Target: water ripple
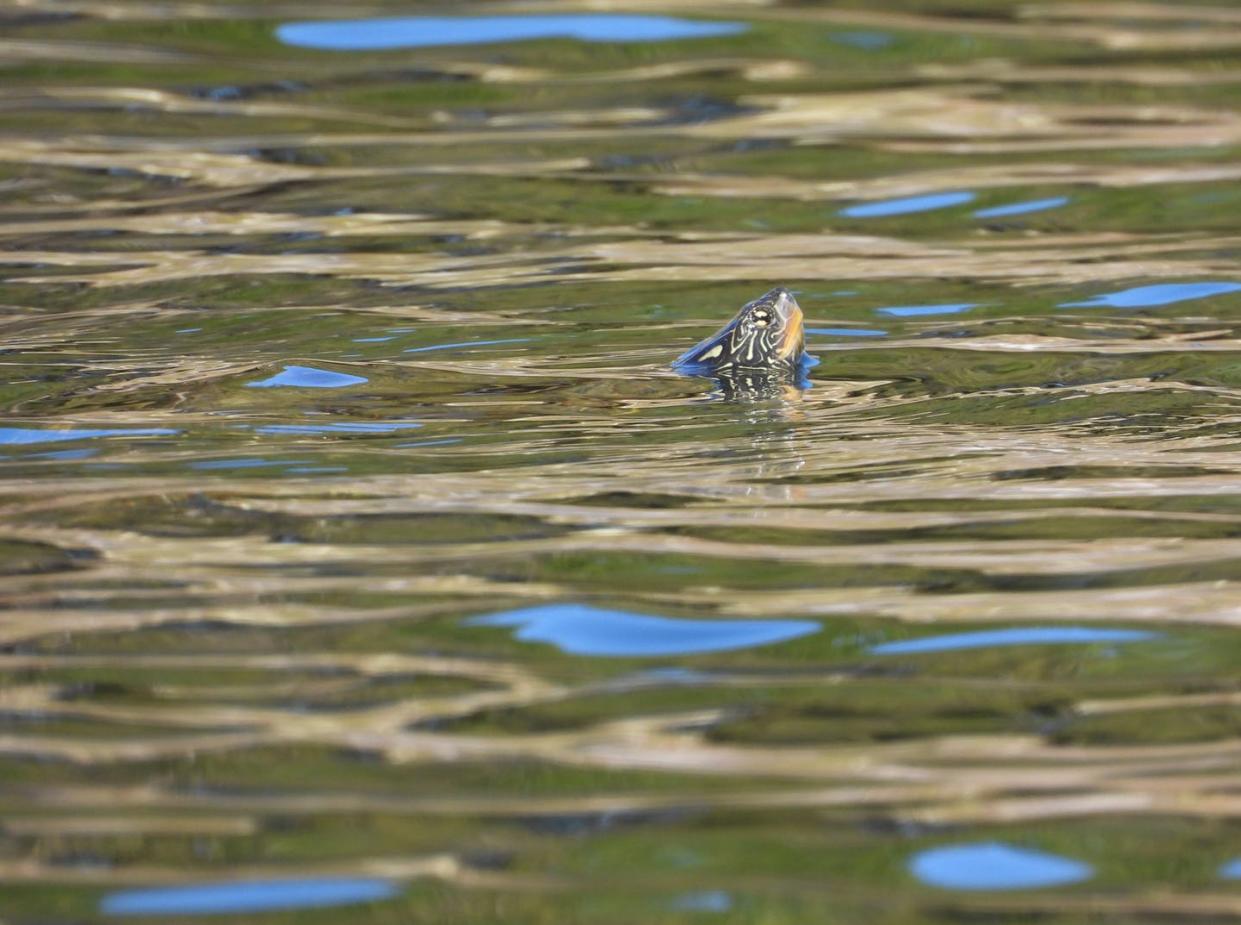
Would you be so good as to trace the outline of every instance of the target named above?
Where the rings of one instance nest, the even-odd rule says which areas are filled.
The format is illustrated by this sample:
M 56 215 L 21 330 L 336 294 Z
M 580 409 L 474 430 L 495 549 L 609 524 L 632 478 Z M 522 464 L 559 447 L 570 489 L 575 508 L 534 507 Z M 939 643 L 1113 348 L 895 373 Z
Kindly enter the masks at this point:
M 1240 165 L 1241 14 L 1227 6 L 1071 4 L 746 4 L 696 3 L 659 16 L 568 7 L 491 15 L 338 20 L 298 0 L 267 8 L 161 0 L 27 2 L 0 42 L 8 66 L 0 93 L 0 409 L 0 801 L 0 885 L 13 923 L 108 915 L 251 914 L 385 900 L 382 910 L 439 923 L 725 916 L 792 922 L 825 908 L 842 921 L 1229 918 L 1238 854 L 1226 822 L 1241 813 L 1237 673 L 1241 591 Z M 725 389 L 674 374 L 671 359 L 776 284 L 797 291 L 815 356 L 804 390 Z

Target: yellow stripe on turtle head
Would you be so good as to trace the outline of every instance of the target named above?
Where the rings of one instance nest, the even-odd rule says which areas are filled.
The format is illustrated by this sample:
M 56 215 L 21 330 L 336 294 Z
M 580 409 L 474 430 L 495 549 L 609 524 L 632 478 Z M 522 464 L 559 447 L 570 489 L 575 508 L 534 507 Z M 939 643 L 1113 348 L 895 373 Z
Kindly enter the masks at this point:
M 804 316 L 802 311 L 792 295 L 786 292 L 781 297 L 779 308 L 785 324 L 783 335 L 776 351 L 776 356 L 780 359 L 786 359 L 795 355 L 804 348 Z

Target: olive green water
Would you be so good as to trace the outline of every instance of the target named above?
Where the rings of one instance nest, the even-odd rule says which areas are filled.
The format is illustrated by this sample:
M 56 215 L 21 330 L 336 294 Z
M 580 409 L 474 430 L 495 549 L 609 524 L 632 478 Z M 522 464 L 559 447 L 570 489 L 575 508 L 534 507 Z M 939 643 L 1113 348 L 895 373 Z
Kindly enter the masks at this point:
M 185 884 L 378 877 L 395 888 L 386 900 L 225 916 L 241 922 L 610 923 L 1221 922 L 1241 916 L 1241 634 L 1241 6 L 960 2 L 663 4 L 653 12 L 749 25 L 734 36 L 625 44 L 562 39 L 386 51 L 318 51 L 281 44 L 274 29 L 287 20 L 418 13 L 416 6 L 32 1 L 0 8 L 0 505 L 0 919 L 7 925 L 103 920 L 116 890 Z M 811 330 L 812 388 L 758 401 L 723 401 L 710 381 L 674 376 L 666 363 L 775 284 L 796 290 Z M 772 642 L 649 654 L 642 623 L 597 649 L 610 612 L 663 619 L 691 633 L 729 620 L 803 629 Z M 937 882 L 918 861 L 993 843 L 1081 874 L 1026 883 Z M 570 641 L 468 622 L 470 617 L 559 604 L 584 605 Z M 514 2 L 474 12 L 573 11 L 573 6 Z M 920 211 L 867 206 L 943 193 Z M 881 647 L 942 636 L 939 652 Z

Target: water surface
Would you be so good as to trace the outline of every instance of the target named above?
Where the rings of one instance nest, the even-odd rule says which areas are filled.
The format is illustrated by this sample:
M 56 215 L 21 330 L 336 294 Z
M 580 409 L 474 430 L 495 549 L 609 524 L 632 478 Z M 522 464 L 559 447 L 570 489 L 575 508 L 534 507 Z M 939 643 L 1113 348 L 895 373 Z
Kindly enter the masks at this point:
M 1230 4 L 700 3 L 601 12 L 584 4 L 478 10 L 377 2 L 345 11 L 311 4 L 27 2 L 0 19 L 0 506 L 0 887 L 5 925 L 153 918 L 368 923 L 900 922 L 1214 923 L 1237 919 L 1241 545 L 1241 60 L 1241 19 Z M 776 284 L 797 292 L 816 357 L 805 383 L 758 389 L 675 375 L 671 360 Z

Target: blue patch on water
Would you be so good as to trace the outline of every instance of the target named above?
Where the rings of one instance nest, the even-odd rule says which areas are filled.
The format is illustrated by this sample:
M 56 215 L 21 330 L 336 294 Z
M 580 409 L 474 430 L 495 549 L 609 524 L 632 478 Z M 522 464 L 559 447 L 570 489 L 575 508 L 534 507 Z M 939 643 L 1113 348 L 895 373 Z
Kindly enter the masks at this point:
M 256 433 L 268 435 L 288 434 L 301 435 L 311 435 L 341 433 L 362 433 L 367 434 L 390 433 L 402 430 L 420 428 L 424 424 L 416 422 L 339 422 L 335 423 L 311 424 L 277 424 L 260 426 L 255 428 Z
M 317 879 L 234 882 L 124 890 L 108 894 L 100 901 L 100 911 L 106 915 L 158 915 L 163 916 L 247 913 L 291 909 L 337 906 L 377 901 L 394 897 L 399 890 L 385 879 Z
M 45 430 L 30 428 L 0 427 L 0 445 L 26 445 L 40 443 L 131 436 L 169 436 L 179 434 L 178 430 L 163 428 L 88 429 L 55 429 Z
M 178 329 L 173 333 L 179 334 L 183 334 L 200 332 L 203 328 L 193 327 L 191 328 Z
M 878 50 L 890 46 L 894 41 L 893 36 L 887 33 L 874 31 L 852 31 L 829 35 L 830 40 L 837 43 L 866 50 Z
M 975 217 L 984 218 L 997 218 L 1030 213 L 1052 209 L 1066 205 L 1069 201 L 1069 197 L 1053 197 L 1044 199 L 1019 202 L 977 210 L 973 213 Z
M 988 842 L 931 849 L 918 854 L 909 863 L 909 870 L 923 883 L 947 889 L 968 890 L 1008 890 L 1031 889 L 1065 885 L 1085 881 L 1094 875 L 1091 865 L 1053 854 L 1019 848 L 996 842 Z
M 1059 307 L 1102 307 L 1125 308 L 1154 307 L 1241 291 L 1241 282 L 1212 282 L 1173 283 L 1144 286 L 1100 295 L 1085 301 L 1061 303 Z
M 869 647 L 872 654 L 880 655 L 913 654 L 985 648 L 1036 645 L 1118 643 L 1144 641 L 1156 638 L 1161 634 L 1148 631 L 1067 626 L 1013 628 L 941 635 L 883 643 Z
M 704 22 L 665 16 L 587 13 L 583 14 L 535 14 L 500 16 L 426 16 L 348 20 L 297 22 L 279 25 L 276 36 L 286 44 L 323 50 L 361 51 L 493 43 L 553 38 L 571 38 L 589 42 L 645 42 L 733 35 L 747 31 L 748 25 L 736 22 Z
M 528 342 L 532 338 L 513 338 L 509 339 L 488 340 L 468 342 L 460 342 L 426 346 L 405 349 L 403 353 L 416 353 L 440 350 L 503 344 Z
M 857 328 L 808 328 L 804 329 L 806 334 L 833 336 L 872 337 L 887 336 L 888 332 L 884 330 Z
M 1221 866 L 1218 873 L 1221 878 L 1230 879 L 1241 879 L 1241 856 L 1228 862 Z
M 930 194 L 859 204 L 841 209 L 838 214 L 852 218 L 864 218 L 893 216 L 941 209 L 968 203 L 976 198 L 973 192 L 957 191 Z
M 388 336 L 355 338 L 351 341 L 357 343 L 376 343 L 387 342 L 395 338 L 395 335 L 390 335 Z
M 578 604 L 553 604 L 469 618 L 465 625 L 480 626 L 517 627 L 516 638 L 522 641 L 551 643 L 569 654 L 603 656 L 657 656 L 691 654 L 738 649 L 786 641 L 820 631 L 822 626 L 818 622 L 799 620 L 714 620 L 676 619 L 600 609 Z
M 675 898 L 671 904 L 673 909 L 684 911 L 723 913 L 732 910 L 733 902 L 730 892 L 719 890 L 685 893 Z
M 368 378 L 309 367 L 295 366 L 285 366 L 283 371 L 265 380 L 247 383 L 247 387 L 256 388 L 285 387 L 318 388 L 339 388 L 366 383 Z
M 297 465 L 309 462 L 308 460 L 272 460 L 261 458 L 251 457 L 249 458 L 235 458 L 201 461 L 190 463 L 190 468 L 198 470 L 221 470 L 262 468 Z
M 977 306 L 982 303 L 958 303 L 953 304 L 885 307 L 875 309 L 875 313 L 896 317 L 915 317 L 962 313 Z

